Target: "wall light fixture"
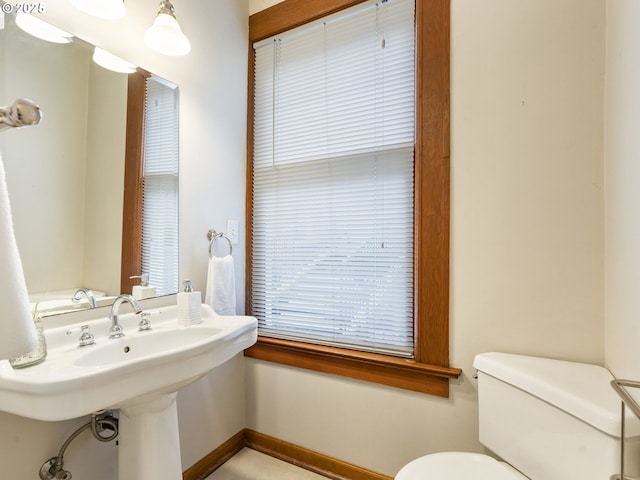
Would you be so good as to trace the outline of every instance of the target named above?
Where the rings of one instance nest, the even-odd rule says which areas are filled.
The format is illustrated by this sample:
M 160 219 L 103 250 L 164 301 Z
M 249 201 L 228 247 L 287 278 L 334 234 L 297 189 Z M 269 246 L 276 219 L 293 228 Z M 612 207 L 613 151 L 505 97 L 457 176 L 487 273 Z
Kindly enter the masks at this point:
M 95 47 L 92 58 L 95 63 L 109 70 L 121 73 L 132 73 L 136 70 L 136 66 L 124 60 L 117 56 L 98 47 Z
M 174 8 L 169 0 L 161 0 L 158 13 L 151 27 L 147 29 L 144 35 L 144 41 L 149 47 L 159 53 L 171 56 L 179 56 L 186 55 L 190 50 L 190 43 L 186 36 L 183 34 L 174 14 Z
M 37 38 L 50 42 L 63 44 L 71 42 L 73 35 L 29 14 L 23 13 L 17 13 L 15 19 L 16 25 L 25 32 Z

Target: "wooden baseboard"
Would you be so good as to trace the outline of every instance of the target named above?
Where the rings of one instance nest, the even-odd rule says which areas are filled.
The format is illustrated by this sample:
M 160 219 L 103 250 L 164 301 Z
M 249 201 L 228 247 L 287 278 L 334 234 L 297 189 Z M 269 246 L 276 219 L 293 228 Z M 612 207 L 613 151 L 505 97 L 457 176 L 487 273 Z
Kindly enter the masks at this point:
M 305 469 L 335 480 L 392 480 L 391 478 L 363 468 L 275 438 L 245 428 L 245 438 L 246 446 L 253 449 Z
M 183 475 L 183 480 L 204 480 L 212 473 L 229 459 L 243 448 L 247 447 L 334 480 L 392 480 L 391 478 L 363 468 L 275 438 L 249 429 L 244 429 L 185 471 Z
M 183 472 L 183 480 L 204 480 L 234 455 L 246 446 L 245 439 L 245 430 L 242 430 L 200 460 L 195 464 Z

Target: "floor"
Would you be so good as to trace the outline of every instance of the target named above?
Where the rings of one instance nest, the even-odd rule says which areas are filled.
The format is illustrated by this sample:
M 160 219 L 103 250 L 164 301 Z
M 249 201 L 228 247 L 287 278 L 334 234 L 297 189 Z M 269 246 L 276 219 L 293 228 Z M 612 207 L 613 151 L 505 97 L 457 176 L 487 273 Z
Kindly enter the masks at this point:
M 244 448 L 221 467 L 208 477 L 206 480 L 326 480 L 326 477 L 321 476 L 248 448 Z

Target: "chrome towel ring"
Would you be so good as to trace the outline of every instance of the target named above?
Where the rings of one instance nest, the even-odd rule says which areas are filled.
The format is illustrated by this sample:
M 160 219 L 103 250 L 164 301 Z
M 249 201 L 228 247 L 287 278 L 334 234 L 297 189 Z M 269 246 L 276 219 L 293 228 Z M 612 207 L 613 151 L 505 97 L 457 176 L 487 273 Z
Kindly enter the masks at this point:
M 229 255 L 233 254 L 232 253 L 232 245 L 231 241 L 225 234 L 221 232 L 219 233 L 212 229 L 210 229 L 207 234 L 207 238 L 209 241 L 209 258 L 213 257 L 212 247 L 214 242 L 216 238 L 223 238 L 227 241 L 229 249 Z

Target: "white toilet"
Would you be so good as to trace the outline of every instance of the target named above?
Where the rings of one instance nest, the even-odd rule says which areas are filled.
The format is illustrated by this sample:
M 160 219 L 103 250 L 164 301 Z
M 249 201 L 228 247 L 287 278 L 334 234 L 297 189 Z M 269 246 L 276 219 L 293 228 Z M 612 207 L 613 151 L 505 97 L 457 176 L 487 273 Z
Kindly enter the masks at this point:
M 484 353 L 475 357 L 474 366 L 478 372 L 479 418 L 479 438 L 481 443 L 503 460 L 499 461 L 490 456 L 476 453 L 449 452 L 426 455 L 407 464 L 396 475 L 395 480 L 607 480 L 620 472 L 621 400 L 609 384 L 613 378 L 609 371 L 599 366 L 533 357 L 500 353 Z M 634 477 L 640 475 L 640 421 L 626 408 L 625 423 L 625 476 Z

